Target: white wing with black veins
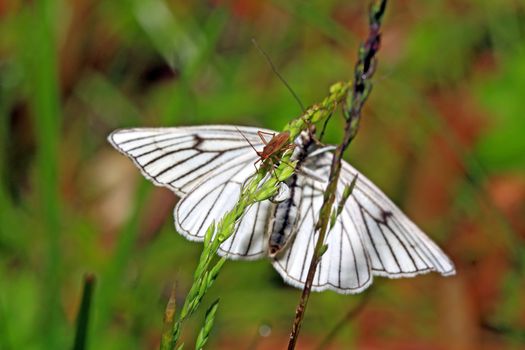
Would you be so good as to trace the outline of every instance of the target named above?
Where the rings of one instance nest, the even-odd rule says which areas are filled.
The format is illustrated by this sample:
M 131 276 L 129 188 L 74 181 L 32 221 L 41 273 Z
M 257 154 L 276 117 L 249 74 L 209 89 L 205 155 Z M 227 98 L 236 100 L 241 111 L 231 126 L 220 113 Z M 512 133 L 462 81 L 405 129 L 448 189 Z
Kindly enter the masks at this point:
M 223 125 L 211 126 L 192 127 L 122 129 L 114 132 L 107 138 L 115 148 L 133 160 L 144 176 L 157 185 L 169 188 L 181 198 L 175 209 L 175 224 L 178 231 L 189 240 L 202 241 L 206 230 L 213 220 L 217 221 L 238 202 L 242 184 L 256 171 L 253 164 L 259 157 L 243 135 L 260 151 L 264 145 L 256 132 L 261 131 L 273 133 L 269 130 L 247 127 L 239 127 Z M 269 202 L 262 202 L 253 206 L 247 211 L 238 224 L 233 235 L 221 245 L 219 252 L 232 258 L 254 259 L 265 254 L 264 237 Z
M 358 176 L 355 187 L 335 225 L 328 233 L 325 242 L 329 247 L 322 257 L 313 280 L 312 290 L 319 291 L 329 289 L 344 294 L 357 293 L 365 289 L 372 283 L 373 275 L 385 276 L 390 278 L 409 277 L 432 271 L 438 272 L 445 276 L 455 274 L 454 265 L 438 246 L 431 240 L 411 221 L 373 184 L 349 164 L 344 161 L 336 195 L 336 203 L 340 200 L 345 184 L 350 184 L 356 175 Z M 273 265 L 287 283 L 300 288 L 304 287 L 317 238 L 314 228 L 323 202 L 323 196 L 327 183 L 308 178 L 304 181 L 303 198 L 300 204 L 301 220 L 298 230 L 287 248 L 273 260 Z M 314 157 L 304 164 L 323 178 L 328 178 L 333 153 L 327 152 Z

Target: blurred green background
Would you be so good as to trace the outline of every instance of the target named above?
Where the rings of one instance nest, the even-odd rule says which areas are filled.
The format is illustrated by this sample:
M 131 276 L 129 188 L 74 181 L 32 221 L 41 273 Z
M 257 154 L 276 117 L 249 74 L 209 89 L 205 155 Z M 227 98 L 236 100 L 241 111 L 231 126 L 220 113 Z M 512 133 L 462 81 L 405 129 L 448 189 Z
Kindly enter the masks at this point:
M 71 348 L 84 274 L 95 273 L 97 280 L 88 341 L 91 349 L 141 349 L 158 347 L 163 314 L 172 283 L 176 281 L 178 301 L 184 300 L 201 247 L 185 240 L 174 231 L 171 212 L 177 198 L 169 192 L 144 181 L 131 162 L 111 148 L 105 138 L 114 128 L 136 126 L 170 126 L 221 123 L 261 126 L 280 130 L 288 120 L 299 115 L 301 109 L 250 41 L 255 38 L 307 106 L 323 99 L 331 82 L 350 79 L 359 41 L 367 35 L 367 1 L 254 1 L 246 0 L 186 2 L 181 0 L 73 1 L 0 1 L 0 349 Z M 346 158 L 378 185 L 451 256 L 457 267 L 457 276 L 446 279 L 436 274 L 401 280 L 375 279 L 367 304 L 339 328 L 327 348 L 448 349 L 482 349 L 517 348 L 525 347 L 525 252 L 525 0 L 488 0 L 428 1 L 407 0 L 389 2 L 372 94 L 365 109 L 360 131 Z M 267 260 L 252 262 L 227 262 L 205 305 L 218 295 L 222 299 L 209 349 L 284 349 L 300 291 L 284 285 Z M 312 295 L 299 345 L 300 349 L 314 349 L 361 300 L 362 295 L 344 296 L 328 292 Z M 203 316 L 202 311 L 189 321 L 183 336 L 190 348 Z M 327 140 L 336 143 L 341 135 L 341 117 L 332 119 Z M 261 324 L 272 328 L 268 337 L 259 336 Z

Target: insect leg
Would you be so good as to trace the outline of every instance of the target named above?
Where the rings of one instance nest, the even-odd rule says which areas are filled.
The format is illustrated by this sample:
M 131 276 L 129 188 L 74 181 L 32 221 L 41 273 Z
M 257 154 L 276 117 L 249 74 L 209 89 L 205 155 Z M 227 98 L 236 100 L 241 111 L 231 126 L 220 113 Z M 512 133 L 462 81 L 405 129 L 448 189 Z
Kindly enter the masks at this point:
M 275 133 L 264 132 L 262 131 L 258 131 L 257 133 L 258 135 L 261 139 L 264 144 L 267 145 L 268 143 L 264 137 L 265 133 L 267 135 L 271 135 L 272 137 L 272 139 L 275 135 Z
M 280 181 L 276 173 L 276 165 L 273 159 L 274 158 L 268 158 L 271 164 L 271 171 L 275 177 L 277 181 Z
M 262 161 L 262 159 L 260 158 L 256 160 L 253 164 L 256 170 L 257 173 L 259 170 L 260 169 L 258 169 L 256 164 Z

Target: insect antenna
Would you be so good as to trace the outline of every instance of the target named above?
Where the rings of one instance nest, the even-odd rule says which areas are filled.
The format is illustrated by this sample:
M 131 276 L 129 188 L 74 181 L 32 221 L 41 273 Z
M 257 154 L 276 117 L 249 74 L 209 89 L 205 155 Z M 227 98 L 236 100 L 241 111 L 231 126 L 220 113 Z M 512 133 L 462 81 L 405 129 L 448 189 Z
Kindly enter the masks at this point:
M 258 155 L 260 156 L 260 152 L 256 150 L 252 143 L 248 140 L 248 139 L 242 132 L 238 127 L 235 127 L 237 130 L 242 136 L 249 144 L 252 148 L 257 154 Z
M 252 42 L 254 45 L 266 59 L 272 70 L 286 87 L 300 106 L 302 112 L 304 113 L 306 109 L 298 96 L 288 83 L 282 76 L 278 71 L 272 61 L 268 54 L 258 45 L 257 41 L 253 38 L 252 37 Z
M 266 59 L 272 70 L 286 87 L 300 106 L 302 113 L 306 113 L 306 109 L 304 105 L 297 94 L 292 88 L 289 84 L 279 72 L 273 63 L 271 59 L 267 53 L 259 46 L 256 40 L 252 37 L 252 42 L 254 45 Z M 315 128 L 309 127 L 308 130 L 309 133 L 312 138 L 315 138 Z M 305 120 L 304 116 L 301 117 L 307 125 L 311 125 L 310 121 Z

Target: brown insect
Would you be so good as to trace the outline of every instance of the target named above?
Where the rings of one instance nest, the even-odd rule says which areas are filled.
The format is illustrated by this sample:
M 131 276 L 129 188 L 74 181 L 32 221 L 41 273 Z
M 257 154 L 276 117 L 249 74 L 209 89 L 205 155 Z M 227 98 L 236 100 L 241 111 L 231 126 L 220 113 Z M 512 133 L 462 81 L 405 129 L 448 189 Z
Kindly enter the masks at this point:
M 260 131 L 256 132 L 265 146 L 262 151 L 257 151 L 255 148 L 242 132 L 238 129 L 237 129 L 254 150 L 259 157 L 259 158 L 254 164 L 257 170 L 257 163 L 266 161 L 268 159 L 275 166 L 275 158 L 281 155 L 284 151 L 293 149 L 295 146 L 295 144 L 289 142 L 290 134 L 288 131 L 281 132 L 277 134 Z M 268 135 L 272 138 L 268 141 L 267 141 L 264 135 Z

